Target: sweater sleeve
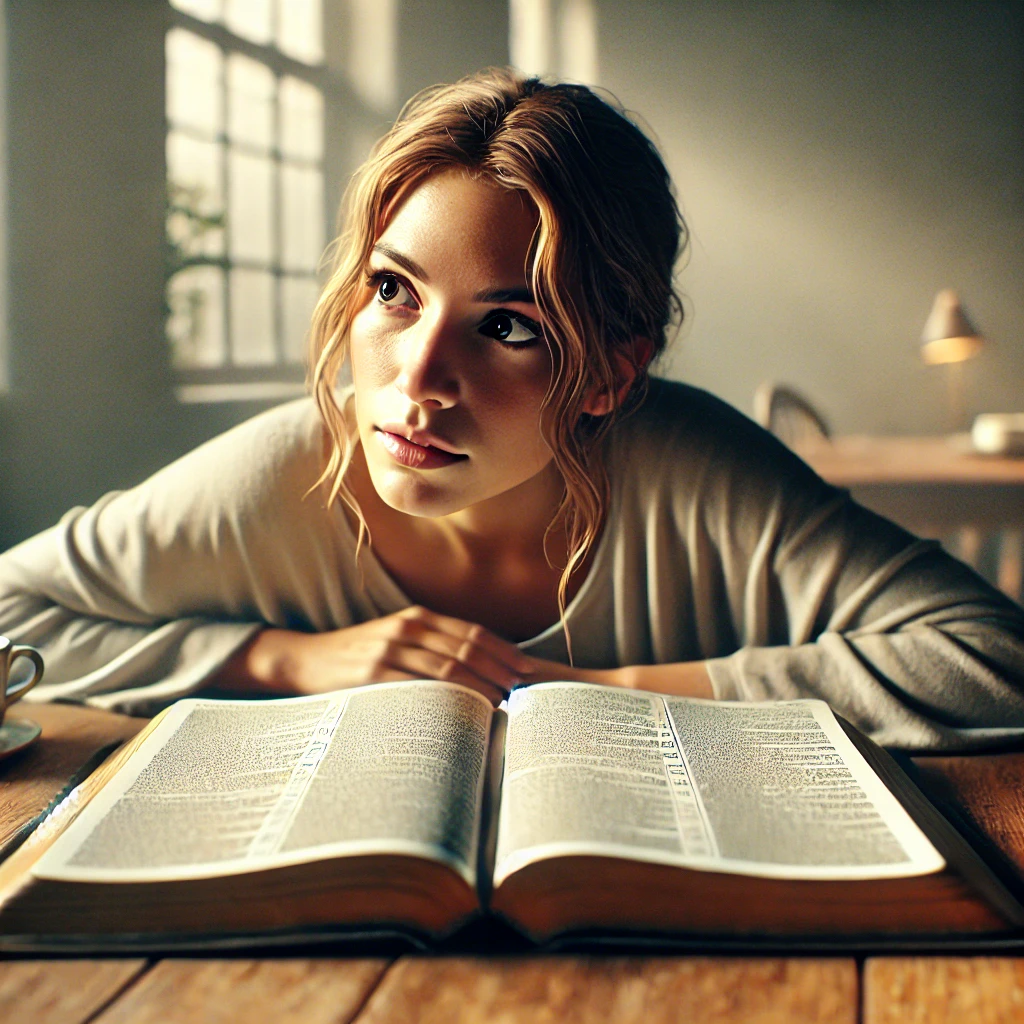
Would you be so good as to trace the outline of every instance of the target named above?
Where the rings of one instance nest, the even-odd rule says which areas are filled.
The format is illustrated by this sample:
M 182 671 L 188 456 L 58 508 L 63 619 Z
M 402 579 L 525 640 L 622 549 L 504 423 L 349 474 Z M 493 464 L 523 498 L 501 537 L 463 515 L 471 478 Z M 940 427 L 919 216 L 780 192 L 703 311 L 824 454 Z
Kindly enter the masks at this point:
M 296 628 L 323 628 L 317 609 L 334 609 L 333 619 L 347 625 L 344 596 L 333 590 L 328 568 L 339 559 L 319 492 L 307 493 L 319 475 L 320 434 L 310 403 L 293 403 L 256 418 L 186 455 L 132 490 L 109 494 L 89 508 L 72 508 L 56 526 L 0 555 L 0 632 L 41 649 L 46 665 L 44 680 L 29 696 L 32 700 L 82 701 L 100 707 L 145 714 L 200 687 L 255 631 L 268 623 Z
M 942 550 L 936 542 L 920 540 L 852 501 L 847 493 L 831 487 L 775 439 L 735 413 L 726 430 L 727 446 L 708 454 L 699 486 L 700 519 L 718 559 L 738 650 L 708 658 L 707 667 L 718 699 L 765 700 L 800 697 L 820 697 L 881 744 L 909 749 L 980 749 L 1024 738 L 1024 611 Z

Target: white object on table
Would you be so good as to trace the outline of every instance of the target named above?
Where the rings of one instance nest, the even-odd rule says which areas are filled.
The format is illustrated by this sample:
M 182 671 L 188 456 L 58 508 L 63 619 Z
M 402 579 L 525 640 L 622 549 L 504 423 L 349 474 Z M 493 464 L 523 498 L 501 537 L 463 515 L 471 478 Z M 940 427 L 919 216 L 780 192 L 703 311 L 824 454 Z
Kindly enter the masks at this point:
M 990 413 L 979 415 L 975 418 L 971 434 L 972 444 L 976 451 L 988 454 L 1024 454 L 1024 413 Z

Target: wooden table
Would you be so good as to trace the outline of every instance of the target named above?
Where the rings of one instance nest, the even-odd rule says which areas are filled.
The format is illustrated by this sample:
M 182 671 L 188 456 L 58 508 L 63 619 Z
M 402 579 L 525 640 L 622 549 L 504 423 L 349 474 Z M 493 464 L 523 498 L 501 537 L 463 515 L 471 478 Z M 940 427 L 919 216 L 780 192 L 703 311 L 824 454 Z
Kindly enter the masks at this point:
M 199 1022 L 301 1024 L 409 1022 L 581 1022 L 831 1022 L 955 1022 L 961 1024 L 1024 1020 L 1024 959 L 1000 956 L 825 957 L 619 956 L 540 956 L 321 958 L 10 959 L 0 962 L 0 1020 L 7 1024 L 103 1024 Z M 45 726 L 42 740 L 15 760 L 0 764 L 0 846 L 11 847 L 29 824 L 101 750 L 136 733 L 143 721 L 68 706 L 22 706 L 11 714 L 33 716 Z M 1024 754 L 917 759 L 923 785 L 938 799 L 954 802 L 1024 873 Z
M 856 500 L 921 536 L 942 539 L 955 555 L 980 570 L 1013 599 L 1021 601 L 1024 579 L 1024 459 L 983 455 L 970 450 L 968 434 L 933 437 L 878 437 L 853 435 L 802 443 L 795 449 L 822 477 L 835 485 L 848 488 Z M 984 564 L 985 546 L 992 547 L 988 565 Z
M 849 489 L 859 501 L 898 522 L 914 525 L 929 525 L 937 529 L 958 527 L 968 524 L 989 528 L 1024 525 L 1024 459 L 977 454 L 968 448 L 966 434 L 943 437 L 892 437 L 846 436 L 804 444 L 796 450 L 825 480 Z

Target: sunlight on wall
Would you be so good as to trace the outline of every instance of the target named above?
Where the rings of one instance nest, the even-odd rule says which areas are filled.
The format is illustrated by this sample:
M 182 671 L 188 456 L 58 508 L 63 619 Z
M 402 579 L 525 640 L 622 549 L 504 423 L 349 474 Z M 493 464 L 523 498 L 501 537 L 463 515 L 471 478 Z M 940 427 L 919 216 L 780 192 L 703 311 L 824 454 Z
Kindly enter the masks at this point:
M 510 57 L 512 64 L 525 73 L 542 75 L 548 73 L 551 67 L 551 9 L 550 0 L 510 0 L 509 13 L 509 41 Z
M 598 74 L 597 59 L 597 30 L 594 0 L 562 0 L 559 16 L 560 63 L 558 71 L 561 77 L 571 80 L 591 84 L 596 83 Z
M 527 74 L 548 75 L 589 84 L 596 83 L 598 74 L 596 14 L 594 0 L 509 0 L 509 47 L 512 64 Z
M 397 17 L 396 0 L 348 0 L 350 21 L 349 50 L 347 55 L 346 72 L 353 86 L 365 102 L 382 111 L 388 111 L 397 100 Z

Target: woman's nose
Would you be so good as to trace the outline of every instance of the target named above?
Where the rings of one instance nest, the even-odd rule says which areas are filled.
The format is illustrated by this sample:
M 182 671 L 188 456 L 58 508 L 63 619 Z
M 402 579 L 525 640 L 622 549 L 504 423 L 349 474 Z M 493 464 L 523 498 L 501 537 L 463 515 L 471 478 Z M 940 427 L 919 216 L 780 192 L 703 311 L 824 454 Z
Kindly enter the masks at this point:
M 455 363 L 455 342 L 451 325 L 446 323 L 442 315 L 429 320 L 425 316 L 406 332 L 398 348 L 398 372 L 395 385 L 401 393 L 417 404 L 432 404 L 446 409 L 458 401 L 459 387 Z

